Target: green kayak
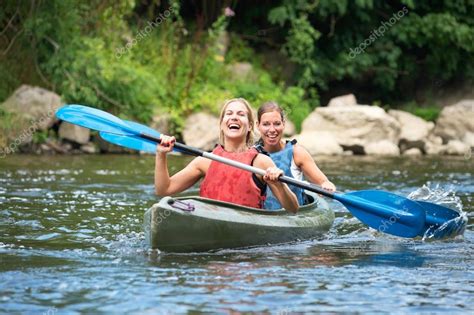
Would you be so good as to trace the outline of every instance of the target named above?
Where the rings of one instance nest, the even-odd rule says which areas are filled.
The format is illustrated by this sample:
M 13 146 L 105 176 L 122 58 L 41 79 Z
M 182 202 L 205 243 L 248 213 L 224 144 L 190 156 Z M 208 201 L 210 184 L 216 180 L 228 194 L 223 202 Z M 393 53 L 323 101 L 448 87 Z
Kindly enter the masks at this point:
M 330 228 L 334 220 L 334 214 L 325 200 L 312 193 L 308 193 L 310 203 L 301 207 L 296 215 L 288 213 L 284 210 L 271 211 L 239 206 L 233 204 L 195 196 L 165 197 L 146 211 L 144 220 L 146 241 L 149 247 L 168 252 L 193 252 L 214 250 L 226 248 L 239 248 L 271 244 L 283 243 L 316 238 L 323 236 Z

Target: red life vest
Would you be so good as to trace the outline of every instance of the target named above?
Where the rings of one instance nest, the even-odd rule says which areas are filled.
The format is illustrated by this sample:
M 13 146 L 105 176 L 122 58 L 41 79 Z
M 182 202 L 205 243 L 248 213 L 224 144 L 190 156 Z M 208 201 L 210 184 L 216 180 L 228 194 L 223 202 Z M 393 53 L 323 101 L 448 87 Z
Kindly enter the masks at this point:
M 262 208 L 265 197 L 260 188 L 258 188 L 252 177 L 252 173 L 215 161 L 211 161 L 209 168 L 200 187 L 200 196 L 208 198 L 232 203 L 244 206 L 258 208 Z M 225 151 L 220 145 L 214 149 L 212 153 L 217 155 L 243 163 L 251 166 L 253 161 L 258 154 L 257 150 L 253 148 L 241 153 L 234 153 Z

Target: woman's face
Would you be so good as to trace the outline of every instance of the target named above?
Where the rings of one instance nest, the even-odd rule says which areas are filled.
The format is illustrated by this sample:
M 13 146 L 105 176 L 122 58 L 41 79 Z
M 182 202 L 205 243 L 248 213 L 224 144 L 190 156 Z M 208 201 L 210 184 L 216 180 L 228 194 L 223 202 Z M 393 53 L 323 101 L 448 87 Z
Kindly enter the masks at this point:
M 243 138 L 245 142 L 245 140 L 249 131 L 249 127 L 248 110 L 244 104 L 238 101 L 235 101 L 228 104 L 224 112 L 220 127 L 224 134 L 225 138 Z
M 261 137 L 265 145 L 270 145 L 270 146 L 279 144 L 285 127 L 285 123 L 282 119 L 281 114 L 277 111 L 273 111 L 262 114 L 257 126 L 261 135 Z

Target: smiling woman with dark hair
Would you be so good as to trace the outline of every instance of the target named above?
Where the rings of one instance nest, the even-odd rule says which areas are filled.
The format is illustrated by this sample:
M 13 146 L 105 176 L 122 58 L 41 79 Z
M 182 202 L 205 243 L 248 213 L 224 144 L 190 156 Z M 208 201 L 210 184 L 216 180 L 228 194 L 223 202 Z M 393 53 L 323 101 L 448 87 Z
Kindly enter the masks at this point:
M 285 119 L 283 110 L 276 102 L 265 102 L 259 109 L 257 115 L 258 118 L 257 125 L 261 138 L 255 147 L 261 152 L 264 152 L 270 155 L 276 166 L 283 170 L 285 175 L 291 177 L 302 180 L 303 176 L 311 182 L 321 186 L 325 189 L 332 192 L 336 190 L 335 186 L 324 174 L 318 167 L 311 156 L 308 151 L 301 146 L 296 144 L 296 140 L 284 142 L 282 138 L 285 125 Z M 277 198 L 268 190 L 264 208 L 273 210 L 281 208 L 281 204 Z M 305 203 L 305 197 L 303 189 L 295 186 L 291 186 L 291 190 L 296 194 L 300 205 Z
M 156 194 L 163 196 L 176 194 L 189 188 L 197 182 L 200 178 L 204 177 L 200 190 L 200 196 L 255 208 L 263 208 L 267 184 L 275 197 L 283 206 L 287 210 L 291 212 L 297 212 L 299 206 L 295 194 L 289 189 L 287 185 L 278 181 L 278 177 L 284 172 L 276 167 L 270 157 L 259 153 L 253 146 L 253 135 L 254 117 L 250 106 L 246 100 L 241 98 L 227 100 L 223 107 L 220 116 L 220 144 L 213 150 L 214 154 L 266 170 L 266 174 L 262 176 L 238 169 L 234 167 L 201 157 L 197 157 L 182 170 L 170 177 L 167 168 L 167 153 L 173 150 L 175 138 L 161 135 L 161 144 L 157 146 L 155 173 L 155 186 Z

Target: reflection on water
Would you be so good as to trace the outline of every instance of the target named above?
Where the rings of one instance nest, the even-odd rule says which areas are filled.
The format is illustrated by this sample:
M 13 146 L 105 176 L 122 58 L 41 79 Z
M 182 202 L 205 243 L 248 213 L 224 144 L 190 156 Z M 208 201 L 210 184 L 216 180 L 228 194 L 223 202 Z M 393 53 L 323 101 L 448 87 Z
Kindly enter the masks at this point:
M 387 235 L 368 229 L 336 202 L 330 202 L 336 213 L 336 220 L 326 238 L 322 240 L 247 249 L 185 254 L 161 253 L 145 248 L 142 224 L 144 211 L 157 200 L 153 193 L 153 157 L 126 156 L 38 157 L 13 156 L 0 161 L 0 311 L 35 313 L 61 312 L 159 313 L 201 311 L 230 313 L 254 311 L 281 314 L 304 312 L 450 312 L 467 313 L 473 310 L 472 302 L 474 277 L 472 273 L 474 242 L 473 226 L 468 224 L 464 235 L 441 240 L 403 239 Z M 319 158 L 318 163 L 342 191 L 365 189 L 381 189 L 416 198 L 439 202 L 464 212 L 469 219 L 473 214 L 472 199 L 474 188 L 472 161 L 460 158 L 428 159 L 397 158 L 379 159 L 365 157 Z M 172 157 L 172 173 L 187 164 L 188 158 Z

